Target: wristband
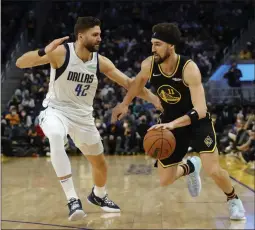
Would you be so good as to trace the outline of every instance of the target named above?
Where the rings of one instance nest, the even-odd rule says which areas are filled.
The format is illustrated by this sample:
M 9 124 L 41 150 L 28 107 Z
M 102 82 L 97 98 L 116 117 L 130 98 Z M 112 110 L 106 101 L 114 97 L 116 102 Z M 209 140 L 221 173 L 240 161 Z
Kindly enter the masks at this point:
M 43 48 L 38 50 L 38 55 L 41 57 L 45 55 L 46 55 L 45 49 Z
M 190 117 L 191 123 L 194 123 L 199 120 L 199 116 L 196 110 L 195 109 L 191 109 L 188 113 L 185 114 L 188 115 Z

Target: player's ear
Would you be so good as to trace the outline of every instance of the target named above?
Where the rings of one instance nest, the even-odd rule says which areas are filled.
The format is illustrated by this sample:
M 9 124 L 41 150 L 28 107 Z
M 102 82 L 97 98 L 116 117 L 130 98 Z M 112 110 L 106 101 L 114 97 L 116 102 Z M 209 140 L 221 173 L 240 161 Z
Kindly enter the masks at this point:
M 82 38 L 83 37 L 81 33 L 79 33 L 78 36 L 81 40 Z

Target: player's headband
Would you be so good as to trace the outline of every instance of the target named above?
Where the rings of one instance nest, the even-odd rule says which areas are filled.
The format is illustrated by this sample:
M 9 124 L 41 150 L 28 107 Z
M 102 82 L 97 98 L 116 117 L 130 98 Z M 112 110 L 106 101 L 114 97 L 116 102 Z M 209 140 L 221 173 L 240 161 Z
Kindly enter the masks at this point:
M 152 38 L 158 39 L 169 44 L 176 45 L 177 45 L 178 41 L 176 39 L 168 37 L 170 36 L 165 33 L 161 31 L 162 32 L 154 32 L 152 36 Z

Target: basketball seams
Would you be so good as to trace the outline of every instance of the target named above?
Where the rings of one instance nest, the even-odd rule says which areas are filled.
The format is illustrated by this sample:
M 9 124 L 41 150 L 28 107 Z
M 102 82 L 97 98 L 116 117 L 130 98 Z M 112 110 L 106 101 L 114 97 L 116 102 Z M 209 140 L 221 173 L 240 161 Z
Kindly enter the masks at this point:
M 147 153 L 149 153 L 152 148 L 156 142 L 160 140 L 161 139 L 156 139 L 158 140 L 154 141 Z
M 168 139 L 164 138 L 168 143 L 171 148 L 172 146 Z M 176 142 L 175 136 L 171 133 L 172 138 L 175 140 L 175 144 Z
M 172 146 L 168 140 L 169 139 L 163 138 L 162 139 L 162 143 L 164 139 L 168 144 L 170 146 L 171 152 L 172 150 Z
M 145 138 L 144 141 L 145 141 L 150 138 L 153 137 L 157 136 L 161 136 L 161 134 L 154 134 L 156 135 L 152 135 L 150 136 Z
M 154 133 L 151 137 L 151 133 L 149 132 L 145 135 L 148 135 L 149 136 L 144 139 L 144 148 L 146 151 L 146 147 L 147 149 L 146 153 L 153 158 L 160 159 L 163 157 L 165 159 L 172 155 L 173 152 L 175 148 L 176 142 L 175 137 L 171 131 L 167 132 L 168 130 L 161 129 L 157 131 L 159 132 Z M 153 137 L 151 140 L 148 138 Z M 154 145 L 158 146 L 154 148 Z M 162 142 L 157 142 L 160 140 Z M 169 150 L 167 151 L 164 150 Z

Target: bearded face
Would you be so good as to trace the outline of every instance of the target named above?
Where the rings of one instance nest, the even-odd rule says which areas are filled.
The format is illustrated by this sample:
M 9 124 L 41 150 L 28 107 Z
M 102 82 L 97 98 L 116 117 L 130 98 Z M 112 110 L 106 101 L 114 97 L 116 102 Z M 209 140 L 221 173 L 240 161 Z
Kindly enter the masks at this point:
M 165 61 L 165 60 L 171 56 L 171 50 L 170 45 L 158 39 L 153 38 L 151 41 L 152 43 L 152 55 L 153 53 L 155 63 L 160 64 Z
M 82 33 L 80 33 L 79 38 L 80 41 L 85 48 L 90 52 L 97 52 L 99 49 L 101 41 L 101 30 L 99 26 L 94 26 L 94 27 L 87 30 Z

